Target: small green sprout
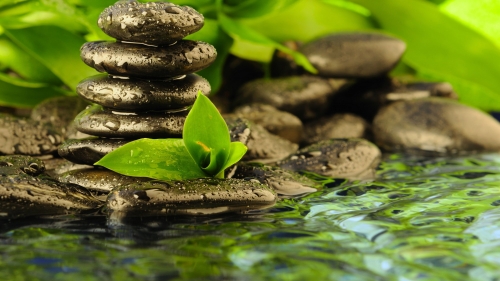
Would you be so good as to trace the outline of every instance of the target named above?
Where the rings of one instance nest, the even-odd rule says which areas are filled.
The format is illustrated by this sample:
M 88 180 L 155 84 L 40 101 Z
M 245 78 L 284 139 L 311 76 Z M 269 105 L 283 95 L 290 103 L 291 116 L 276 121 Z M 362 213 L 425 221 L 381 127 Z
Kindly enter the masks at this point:
M 123 175 L 139 177 L 145 177 L 162 180 L 180 180 L 209 177 L 223 178 L 225 169 L 239 161 L 247 151 L 247 147 L 242 142 L 231 142 L 228 128 L 224 120 L 212 102 L 199 91 L 197 98 L 185 121 L 183 132 L 183 139 L 140 139 L 129 143 L 111 152 L 94 165 L 100 165 Z

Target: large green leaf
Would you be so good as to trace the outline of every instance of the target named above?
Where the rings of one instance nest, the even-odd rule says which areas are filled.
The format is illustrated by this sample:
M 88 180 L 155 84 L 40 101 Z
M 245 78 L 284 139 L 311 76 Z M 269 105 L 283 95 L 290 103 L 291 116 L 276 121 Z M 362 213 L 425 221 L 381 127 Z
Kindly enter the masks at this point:
M 407 52 L 404 57 L 404 61 L 418 71 L 429 73 L 444 80 L 448 77 L 456 77 L 455 86 L 459 83 L 464 86 L 469 82 L 489 90 L 496 95 L 485 96 L 474 92 L 457 90 L 462 100 L 469 102 L 473 100 L 475 105 L 485 110 L 500 110 L 500 96 L 499 92 L 500 86 L 500 50 L 491 42 L 481 35 L 439 11 L 438 7 L 431 3 L 418 0 L 380 0 L 376 1 L 368 0 L 350 0 L 364 6 L 370 10 L 383 28 L 387 31 L 403 39 L 408 45 Z
M 126 144 L 113 151 L 94 164 L 102 166 L 121 174 L 131 176 L 140 177 L 144 177 L 162 180 L 180 180 L 206 177 L 205 173 L 200 169 L 190 156 L 184 144 L 182 139 L 140 139 Z
M 198 72 L 198 73 L 209 81 L 213 92 L 217 92 L 221 85 L 222 81 L 222 76 L 223 66 L 233 42 L 232 38 L 230 37 L 221 29 L 216 20 L 205 19 L 205 24 L 201 30 L 193 34 L 189 35 L 186 39 L 202 41 L 212 44 L 217 49 L 217 57 L 214 63 L 207 68 Z
M 4 106 L 19 107 L 23 108 L 28 107 L 32 107 L 44 100 L 51 97 L 64 95 L 69 93 L 62 89 L 41 83 L 28 82 L 20 79 L 14 78 L 0 72 L 0 105 Z
M 5 33 L 8 37 L 25 51 L 42 63 L 48 68 L 74 91 L 77 85 L 83 78 L 97 74 L 97 72 L 83 63 L 80 58 L 79 53 L 80 46 L 86 41 L 84 39 L 68 31 L 58 27 L 52 26 L 39 26 L 24 29 L 6 30 Z
M 225 14 L 233 18 L 248 18 L 257 17 L 269 14 L 273 14 L 275 12 L 286 8 L 298 0 L 276 0 L 272 1 L 266 0 L 239 0 L 234 3 L 224 3 L 227 5 L 223 5 L 222 10 Z
M 212 102 L 205 96 L 198 92 L 197 98 L 192 108 L 185 121 L 183 132 L 183 138 L 185 146 L 196 163 L 209 175 L 217 175 L 224 166 L 230 152 L 230 137 L 228 128 L 224 120 Z

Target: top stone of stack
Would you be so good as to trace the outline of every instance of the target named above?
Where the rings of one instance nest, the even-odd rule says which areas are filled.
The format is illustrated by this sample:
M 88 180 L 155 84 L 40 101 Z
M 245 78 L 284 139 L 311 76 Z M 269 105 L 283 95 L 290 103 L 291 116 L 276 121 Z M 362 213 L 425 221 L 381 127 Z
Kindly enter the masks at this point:
M 204 24 L 204 17 L 191 7 L 185 6 L 180 6 L 166 2 L 161 2 L 139 3 L 135 1 L 120 1 L 114 5 L 105 9 L 100 15 L 98 21 L 99 27 L 108 35 L 120 41 L 141 43 L 151 45 L 166 45 L 171 44 L 201 29 Z

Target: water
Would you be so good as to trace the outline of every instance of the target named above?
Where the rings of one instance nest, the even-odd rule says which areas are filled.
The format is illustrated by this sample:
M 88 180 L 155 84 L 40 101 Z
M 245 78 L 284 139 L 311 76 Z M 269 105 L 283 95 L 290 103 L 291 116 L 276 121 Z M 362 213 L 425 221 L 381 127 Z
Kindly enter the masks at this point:
M 282 200 L 272 209 L 240 215 L 236 214 L 222 216 L 193 218 L 187 217 L 126 219 L 117 217 L 108 218 L 99 214 L 4 221 L 0 227 L 0 275 L 3 280 L 448 280 L 500 280 L 500 154 L 450 158 L 431 158 L 391 155 L 383 163 L 378 172 L 378 180 L 371 182 L 350 182 L 317 177 L 325 186 L 322 190 L 303 198 L 290 198 Z

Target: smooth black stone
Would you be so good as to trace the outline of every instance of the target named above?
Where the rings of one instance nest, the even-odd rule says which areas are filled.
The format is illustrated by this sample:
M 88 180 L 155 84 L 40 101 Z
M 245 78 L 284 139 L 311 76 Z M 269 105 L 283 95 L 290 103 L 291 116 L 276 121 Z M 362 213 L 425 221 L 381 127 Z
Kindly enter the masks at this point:
M 56 97 L 48 99 L 40 103 L 35 107 L 33 109 L 31 113 L 31 119 L 39 122 L 42 124 L 48 124 L 66 138 L 75 132 L 73 125 L 73 121 L 75 116 L 86 107 L 89 103 L 76 96 L 64 96 L 62 97 Z
M 189 215 L 203 215 L 245 211 L 272 207 L 276 201 L 276 194 L 266 186 L 257 182 L 234 179 L 221 179 L 205 178 L 191 180 L 167 182 L 144 182 L 116 188 L 109 194 L 106 206 L 108 210 L 130 216 L 155 216 L 184 214 Z
M 139 3 L 135 1 L 129 2 L 119 2 L 105 9 L 100 15 L 98 21 L 98 25 L 105 33 L 114 38 L 124 41 L 137 42 L 154 45 L 162 45 L 174 43 L 188 35 L 194 33 L 202 28 L 204 24 L 204 17 L 191 7 L 185 6 L 180 6 L 170 3 L 153 2 L 149 3 Z
M 259 79 L 249 82 L 239 89 L 235 104 L 236 106 L 254 103 L 258 103 L 270 105 L 280 110 L 288 112 L 302 119 L 311 119 L 319 117 L 328 111 L 330 100 L 335 94 L 347 81 L 342 79 L 325 79 L 313 76 L 291 76 L 293 77 L 278 78 L 269 80 L 267 79 Z
M 85 169 L 78 169 L 69 171 L 59 175 L 58 178 L 59 182 L 76 184 L 91 190 L 108 193 L 114 188 L 125 185 L 147 181 L 152 180 L 148 178 L 131 177 L 119 174 L 115 172 L 105 169 L 87 168 Z
M 11 154 L 32 155 L 42 155 L 54 153 L 57 149 L 57 146 L 62 142 L 63 138 L 58 130 L 54 129 L 54 127 L 37 122 L 32 120 L 19 118 L 7 115 L 0 114 L 0 154 L 13 155 Z
M 367 138 L 370 134 L 370 125 L 362 117 L 347 113 L 339 113 L 328 117 L 324 117 L 305 124 L 304 129 L 303 142 L 307 144 L 312 144 L 324 140 L 336 138 Z
M 254 179 L 258 180 L 261 183 L 266 185 L 275 190 L 275 192 L 281 195 L 292 196 L 305 194 L 315 192 L 318 190 L 315 188 L 321 186 L 318 183 L 306 177 L 294 172 L 282 169 L 278 167 L 267 166 L 259 164 L 243 164 L 239 163 L 232 178 L 249 180 Z
M 63 143 L 58 149 L 58 154 L 62 157 L 74 163 L 88 165 L 92 165 L 98 161 L 103 157 L 110 152 L 123 145 L 131 141 L 132 140 L 120 139 L 115 139 L 99 138 L 91 137 L 93 138 L 79 139 L 75 139 L 69 140 Z
M 44 169 L 43 164 L 39 163 L 39 160 L 29 157 L 0 157 L 0 217 L 13 218 L 17 217 L 30 216 L 68 214 L 78 213 L 89 210 L 94 210 L 102 206 L 104 202 L 98 199 L 91 193 L 87 190 L 77 185 L 61 183 L 47 176 L 40 174 Z
M 382 148 L 389 151 L 415 151 L 451 154 L 470 152 L 500 152 L 500 123 L 489 115 L 474 108 L 461 104 L 454 100 L 442 98 L 425 98 L 395 102 L 380 110 L 373 122 L 373 131 L 376 143 Z
M 250 135 L 247 142 L 248 151 L 241 160 L 248 161 L 266 163 L 272 163 L 284 159 L 289 155 L 297 151 L 298 145 L 280 137 L 270 133 L 260 125 L 255 124 L 251 124 L 250 129 Z
M 398 63 L 406 48 L 406 44 L 400 40 L 386 35 L 374 33 L 341 33 L 326 36 L 311 42 L 303 46 L 299 49 L 317 70 L 319 75 L 327 77 L 352 78 L 366 78 L 379 76 L 389 72 Z
M 86 64 L 100 72 L 105 72 L 117 76 L 126 76 L 150 78 L 162 78 L 173 77 L 192 73 L 203 69 L 207 67 L 216 60 L 217 52 L 213 46 L 205 42 L 185 40 L 182 40 L 173 45 L 162 47 L 155 47 L 136 44 L 129 44 L 117 42 L 100 41 L 88 42 L 81 47 L 81 58 Z
M 299 151 L 286 159 L 277 163 L 281 168 L 293 171 L 307 171 L 334 178 L 357 179 L 362 179 L 373 178 L 375 174 L 375 169 L 379 164 L 381 157 L 381 153 L 377 146 L 366 140 L 362 139 L 332 139 L 330 140 L 322 141 L 299 150 Z
M 181 79 L 176 79 L 157 81 L 159 80 L 125 79 L 110 78 L 108 75 L 99 75 L 88 78 L 80 82 L 77 88 L 77 92 L 80 96 L 89 101 L 111 109 L 139 111 L 158 110 L 166 110 L 177 109 L 192 105 L 196 98 L 197 92 L 200 91 L 207 96 L 210 92 L 210 85 L 208 81 L 199 75 L 194 74 L 190 74 Z
M 179 137 L 182 135 L 183 126 L 188 112 L 188 110 L 174 113 L 162 112 L 132 113 L 127 113 L 115 114 L 110 111 L 104 109 L 99 105 L 93 105 L 84 110 L 75 118 L 76 128 L 81 132 L 95 136 L 117 138 L 156 138 Z

